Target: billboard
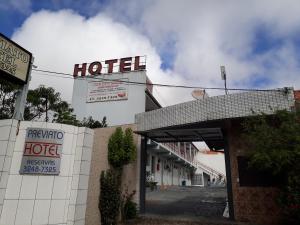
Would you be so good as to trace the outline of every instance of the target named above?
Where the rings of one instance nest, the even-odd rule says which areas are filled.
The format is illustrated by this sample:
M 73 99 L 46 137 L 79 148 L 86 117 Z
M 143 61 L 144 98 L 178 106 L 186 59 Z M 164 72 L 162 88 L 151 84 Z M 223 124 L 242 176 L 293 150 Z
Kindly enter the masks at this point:
M 30 66 L 32 55 L 32 54 L 23 48 L 0 33 L 0 78 L 6 77 L 4 78 L 23 84 L 27 83 Z
M 128 83 L 127 85 L 128 79 L 126 78 L 124 79 L 115 80 L 109 81 L 89 81 L 88 84 L 88 91 L 86 99 L 86 103 L 110 101 L 127 100 L 128 98 Z
M 60 164 L 61 158 L 62 148 L 64 137 L 64 131 L 51 129 L 35 128 L 27 128 L 26 132 L 25 143 L 23 151 L 23 156 L 20 170 L 20 174 L 35 174 L 54 175 L 58 175 L 60 171 Z

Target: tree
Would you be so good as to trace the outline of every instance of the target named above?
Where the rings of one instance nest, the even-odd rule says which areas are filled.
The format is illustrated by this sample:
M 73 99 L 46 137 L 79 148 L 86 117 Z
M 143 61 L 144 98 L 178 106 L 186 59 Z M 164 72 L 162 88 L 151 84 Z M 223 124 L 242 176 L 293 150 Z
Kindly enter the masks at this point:
M 119 212 L 119 209 L 121 201 L 121 194 L 119 182 L 119 178 L 116 173 L 115 173 L 111 170 L 106 170 L 108 171 L 103 171 L 101 172 L 100 183 L 100 191 L 99 202 L 98 207 L 101 213 L 101 224 L 104 225 L 116 225 Z
M 272 116 L 268 116 L 263 114 L 247 119 L 244 124 L 245 139 L 250 149 L 250 161 L 249 166 L 264 171 L 270 172 L 276 176 L 280 176 L 285 178 L 280 186 L 280 192 L 281 192 L 279 201 L 281 204 L 286 224 L 297 224 L 300 219 L 300 112 L 289 112 L 284 110 L 282 111 L 278 111 Z
M 57 111 L 59 108 L 60 104 L 62 101 L 60 97 L 60 93 L 55 91 L 52 87 L 46 87 L 42 85 L 37 88 L 33 90 L 29 90 L 27 95 L 26 114 L 24 114 L 25 120 L 32 120 L 36 118 L 37 116 L 40 120 L 42 116 L 46 116 L 45 117 L 44 121 L 47 122 L 49 121 L 49 111 Z
M 117 127 L 115 131 L 111 136 L 109 139 L 108 146 L 108 159 L 109 163 L 113 168 L 117 169 L 121 169 L 123 165 L 123 160 L 125 157 L 125 153 L 123 143 L 123 135 L 124 137 L 123 131 L 121 127 Z
M 122 128 L 118 127 L 114 133 L 111 136 L 108 143 L 108 160 L 111 166 L 116 169 L 122 169 L 124 165 L 125 165 L 135 160 L 136 156 L 136 146 L 134 145 L 133 138 L 133 133 L 131 129 L 129 128 L 126 129 L 124 135 Z
M 24 120 L 35 120 L 50 121 L 52 117 L 52 122 L 72 125 L 79 126 L 83 126 L 91 128 L 106 127 L 107 125 L 106 121 L 106 117 L 103 117 L 102 122 L 95 120 L 91 117 L 82 121 L 77 120 L 73 110 L 67 102 L 62 100 L 60 96 L 60 93 L 55 91 L 54 88 L 41 85 L 37 88 L 33 90 L 29 90 L 27 96 L 27 100 L 24 112 Z M 14 112 L 16 99 L 18 93 L 21 87 L 6 80 L 0 79 L 0 119 L 7 119 L 12 118 Z
M 134 143 L 133 134 L 132 129 L 131 128 L 127 128 L 125 131 L 124 138 L 123 137 L 124 153 L 124 159 L 123 163 L 124 165 L 128 164 L 136 159 L 136 147 Z
M 134 217 L 136 214 L 136 204 L 132 202 L 132 197 L 135 193 L 135 190 L 132 194 L 126 195 L 125 194 L 122 200 L 121 193 L 121 177 L 124 165 L 128 164 L 136 159 L 136 147 L 134 143 L 132 130 L 128 127 L 125 131 L 125 135 L 121 127 L 117 127 L 115 131 L 109 139 L 108 146 L 108 160 L 111 168 L 105 172 L 103 170 L 102 172 L 100 180 L 101 187 L 99 199 L 99 208 L 101 216 L 101 221 L 103 225 L 111 225 L 116 224 L 117 218 L 120 211 L 121 206 L 123 214 L 123 219 Z
M 20 86 L 12 83 L 8 81 L 1 79 L 0 80 L 0 119 L 7 119 L 12 118 L 14 111 L 16 98 L 20 88 Z
M 82 126 L 88 127 L 91 128 L 96 128 L 107 127 L 106 118 L 105 116 L 103 117 L 102 122 L 95 120 L 90 116 L 90 117 L 87 118 L 89 119 L 84 118 L 83 121 L 79 122 L 79 125 Z
M 70 108 L 69 104 L 67 102 L 63 101 L 61 101 L 61 102 L 57 104 L 56 111 L 53 116 L 53 118 L 52 122 L 66 124 L 77 126 L 81 126 L 80 121 L 77 120 L 75 114 L 73 114 L 73 108 Z

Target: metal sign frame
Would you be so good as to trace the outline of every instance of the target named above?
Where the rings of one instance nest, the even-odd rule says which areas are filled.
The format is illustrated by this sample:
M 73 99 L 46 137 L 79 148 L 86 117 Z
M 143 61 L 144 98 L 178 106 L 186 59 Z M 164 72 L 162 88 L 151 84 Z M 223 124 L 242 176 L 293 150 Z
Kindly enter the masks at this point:
M 18 44 L 11 40 L 7 37 L 1 33 L 0 32 L 0 37 L 1 37 L 10 43 L 28 54 L 29 54 L 29 62 L 26 75 L 26 79 L 24 80 L 20 79 L 15 76 L 14 75 L 2 70 L 0 70 L 1 78 L 2 76 L 8 80 L 15 82 L 19 84 L 26 84 L 28 81 L 30 71 L 32 60 L 32 53 L 22 47 Z
M 64 141 L 65 132 L 63 130 L 43 128 L 31 127 L 27 127 L 26 134 L 24 142 L 23 152 L 19 174 L 23 174 L 49 175 L 59 175 Z M 59 139 L 59 133 L 61 136 Z

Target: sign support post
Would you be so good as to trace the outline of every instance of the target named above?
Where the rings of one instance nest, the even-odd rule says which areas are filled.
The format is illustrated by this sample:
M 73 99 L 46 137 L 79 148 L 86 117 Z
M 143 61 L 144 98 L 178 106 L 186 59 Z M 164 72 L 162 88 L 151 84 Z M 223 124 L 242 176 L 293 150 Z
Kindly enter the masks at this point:
M 28 81 L 27 83 L 23 85 L 22 89 L 21 90 L 20 89 L 16 100 L 15 111 L 14 109 L 13 119 L 19 120 L 24 120 L 24 113 L 26 101 L 29 85 L 29 83 L 31 79 L 31 73 L 33 65 L 34 60 L 33 56 L 29 67 Z

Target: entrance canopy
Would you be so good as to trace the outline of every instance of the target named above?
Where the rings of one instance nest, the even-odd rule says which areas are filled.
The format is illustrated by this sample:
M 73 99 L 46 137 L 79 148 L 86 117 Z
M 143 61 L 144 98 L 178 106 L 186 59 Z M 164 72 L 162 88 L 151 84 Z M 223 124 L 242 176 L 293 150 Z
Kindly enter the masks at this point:
M 247 117 L 262 113 L 269 115 L 274 114 L 275 110 L 291 110 L 295 105 L 293 88 L 284 88 L 282 89 L 259 91 L 254 91 L 218 96 L 211 97 L 200 100 L 196 100 L 162 108 L 155 110 L 138 114 L 134 117 L 137 125 L 137 129 L 136 133 L 140 134 L 158 142 L 178 142 L 205 141 L 210 148 L 215 150 L 222 149 L 224 145 L 224 140 L 222 130 L 225 121 L 231 119 Z

